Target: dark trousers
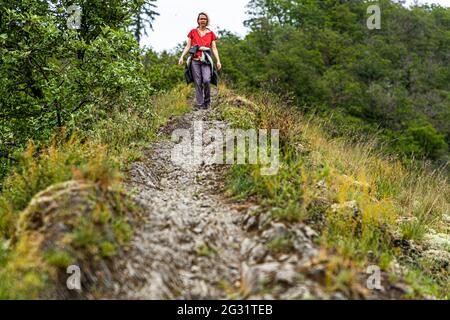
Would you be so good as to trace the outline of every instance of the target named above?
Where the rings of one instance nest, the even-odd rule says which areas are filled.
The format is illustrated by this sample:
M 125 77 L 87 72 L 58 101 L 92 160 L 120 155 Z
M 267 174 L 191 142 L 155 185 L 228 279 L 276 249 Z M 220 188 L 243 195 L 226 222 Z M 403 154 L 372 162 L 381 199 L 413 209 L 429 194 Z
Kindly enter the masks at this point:
M 211 71 L 211 65 L 202 62 L 197 60 L 192 60 L 192 74 L 194 79 L 196 94 L 196 102 L 197 106 L 209 105 L 211 101 L 210 93 Z

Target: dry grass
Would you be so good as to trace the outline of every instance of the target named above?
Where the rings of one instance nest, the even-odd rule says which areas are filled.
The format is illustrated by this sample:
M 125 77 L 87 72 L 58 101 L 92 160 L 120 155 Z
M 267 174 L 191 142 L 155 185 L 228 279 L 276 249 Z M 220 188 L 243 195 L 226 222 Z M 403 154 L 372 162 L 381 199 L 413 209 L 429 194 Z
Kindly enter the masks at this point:
M 109 118 L 99 121 L 91 132 L 82 132 L 66 137 L 64 131 L 56 133 L 50 145 L 39 150 L 30 142 L 19 164 L 9 176 L 5 179 L 0 197 L 0 299 L 33 299 L 44 296 L 55 282 L 55 268 L 66 266 L 73 258 L 105 259 L 115 255 L 119 246 L 123 245 L 130 237 L 131 227 L 123 213 L 128 211 L 128 200 L 123 196 L 122 171 L 130 162 L 139 157 L 143 149 L 156 139 L 156 130 L 172 117 L 189 110 L 187 96 L 190 91 L 188 87 L 182 85 L 167 93 L 153 97 L 148 104 L 130 109 L 117 109 L 112 112 Z M 51 244 L 56 247 L 43 249 L 41 227 L 38 233 L 31 229 L 23 232 L 20 226 L 30 219 L 39 219 L 41 210 L 49 210 L 53 215 L 43 221 L 69 217 L 76 212 L 82 212 L 81 217 L 74 216 L 70 223 L 72 230 L 62 237 L 61 243 L 68 247 L 79 251 L 69 252 L 58 247 L 59 240 Z M 29 208 L 31 201 L 53 187 L 58 188 L 66 182 L 73 182 L 83 181 L 92 186 L 93 194 L 88 194 L 86 200 L 99 201 L 91 206 L 83 204 L 76 208 L 75 203 L 66 203 L 72 193 L 60 189 L 55 196 L 55 208 L 60 204 L 62 209 L 48 208 Z M 68 193 L 68 197 L 57 198 L 59 195 Z M 45 195 L 44 200 L 53 198 L 49 195 Z M 71 208 L 67 213 L 64 209 Z
M 444 216 L 450 212 L 450 184 L 444 171 L 421 164 L 407 168 L 395 157 L 386 155 L 378 146 L 376 136 L 371 140 L 355 137 L 332 138 L 327 132 L 327 120 L 316 116 L 306 116 L 284 104 L 281 99 L 264 93 L 246 97 L 258 108 L 227 104 L 221 116 L 239 124 L 248 122 L 241 117 L 249 112 L 249 119 L 258 118 L 257 128 L 280 129 L 281 167 L 276 176 L 260 176 L 258 166 L 235 165 L 229 174 L 228 187 L 235 195 L 243 197 L 256 196 L 263 205 L 280 207 L 274 218 L 292 223 L 301 220 L 308 221 L 321 231 L 323 246 L 337 250 L 342 255 L 357 263 L 361 268 L 369 263 L 375 263 L 388 272 L 397 261 L 402 261 L 405 256 L 404 249 L 394 244 L 400 240 L 408 240 L 411 245 L 426 247 L 423 236 L 431 232 L 448 232 Z M 418 294 L 429 294 L 444 298 L 449 296 L 445 279 L 449 269 L 434 274 L 427 272 L 426 263 L 417 257 L 407 257 L 409 262 L 405 267 L 411 271 L 408 277 Z M 223 89 L 224 101 L 233 101 L 233 91 Z M 245 109 L 237 112 L 232 109 Z M 241 118 L 232 118 L 238 114 Z

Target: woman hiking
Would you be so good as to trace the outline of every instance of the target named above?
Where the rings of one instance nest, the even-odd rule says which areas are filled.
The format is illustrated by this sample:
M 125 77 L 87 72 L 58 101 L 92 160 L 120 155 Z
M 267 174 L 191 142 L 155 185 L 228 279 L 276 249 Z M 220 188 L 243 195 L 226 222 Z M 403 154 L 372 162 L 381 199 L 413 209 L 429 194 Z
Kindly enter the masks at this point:
M 219 71 L 221 68 L 220 57 L 216 45 L 216 34 L 208 28 L 209 24 L 209 16 L 202 11 L 197 18 L 198 27 L 190 31 L 188 35 L 187 43 L 179 60 L 179 65 L 182 65 L 185 56 L 188 52 L 193 54 L 190 71 L 195 84 L 196 98 L 196 108 L 201 109 L 206 109 L 210 107 L 211 103 L 211 94 L 210 90 L 211 78 L 213 74 L 213 64 L 211 56 L 211 48 L 216 60 L 216 66 Z

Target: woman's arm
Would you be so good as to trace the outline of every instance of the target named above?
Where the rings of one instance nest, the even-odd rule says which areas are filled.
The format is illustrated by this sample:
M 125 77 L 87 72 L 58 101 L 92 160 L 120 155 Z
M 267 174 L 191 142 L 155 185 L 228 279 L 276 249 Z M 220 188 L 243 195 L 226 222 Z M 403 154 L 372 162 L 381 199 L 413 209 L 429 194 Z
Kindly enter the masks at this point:
M 184 58 L 186 54 L 187 54 L 191 47 L 191 38 L 188 37 L 186 47 L 185 47 L 181 56 L 179 60 L 179 65 L 182 65 L 183 63 Z
M 216 45 L 216 41 L 212 41 L 211 45 L 213 53 L 216 59 L 217 69 L 220 70 L 221 68 L 221 64 L 218 50 Z

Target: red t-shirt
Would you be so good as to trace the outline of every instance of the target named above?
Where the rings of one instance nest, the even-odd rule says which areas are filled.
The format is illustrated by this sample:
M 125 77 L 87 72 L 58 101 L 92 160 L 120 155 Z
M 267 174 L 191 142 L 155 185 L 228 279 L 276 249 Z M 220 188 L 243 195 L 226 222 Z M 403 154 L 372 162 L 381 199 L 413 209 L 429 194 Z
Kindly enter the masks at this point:
M 191 40 L 191 46 L 195 46 L 197 44 L 200 46 L 208 47 L 211 48 L 211 43 L 217 39 L 217 38 L 213 31 L 206 33 L 202 38 L 197 28 L 193 29 L 189 32 L 188 37 L 193 40 Z M 201 51 L 198 51 L 195 56 L 196 57 L 201 57 L 202 53 Z

